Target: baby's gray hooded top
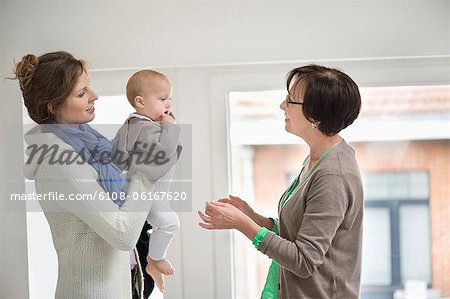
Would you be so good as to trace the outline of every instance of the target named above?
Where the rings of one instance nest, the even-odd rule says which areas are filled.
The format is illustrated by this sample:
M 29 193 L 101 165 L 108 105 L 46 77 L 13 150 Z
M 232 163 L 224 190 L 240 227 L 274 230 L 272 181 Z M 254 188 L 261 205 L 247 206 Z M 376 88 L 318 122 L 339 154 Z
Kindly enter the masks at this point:
M 128 178 L 137 173 L 141 173 L 151 181 L 155 182 L 164 177 L 175 164 L 180 156 L 182 149 L 180 142 L 180 136 L 181 130 L 178 125 L 168 122 L 157 123 L 146 117 L 136 114 L 132 114 L 118 131 L 119 137 L 117 148 L 118 152 L 115 157 L 115 164 L 122 170 L 128 170 Z

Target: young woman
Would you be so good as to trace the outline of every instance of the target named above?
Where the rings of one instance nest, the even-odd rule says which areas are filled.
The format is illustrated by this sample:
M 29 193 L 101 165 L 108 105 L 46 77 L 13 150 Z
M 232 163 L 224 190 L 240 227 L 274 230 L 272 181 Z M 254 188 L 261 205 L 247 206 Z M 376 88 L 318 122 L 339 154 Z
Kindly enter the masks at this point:
M 40 203 L 49 224 L 58 259 L 58 277 L 55 298 L 132 298 L 130 278 L 130 252 L 135 247 L 151 205 L 151 201 L 123 200 L 126 191 L 139 189 L 138 185 L 127 187 L 119 169 L 111 162 L 111 156 L 115 151 L 114 144 L 86 124 L 94 119 L 97 96 L 90 86 L 89 77 L 85 63 L 66 52 L 53 52 L 38 57 L 32 54 L 26 55 L 16 66 L 15 73 L 18 80 L 29 115 L 38 125 L 25 134 L 28 150 L 29 158 L 24 166 L 23 171 L 26 177 L 35 181 L 36 192 L 44 195 L 54 191 L 64 196 L 59 200 L 41 200 Z M 114 199 L 115 203 L 106 199 Z

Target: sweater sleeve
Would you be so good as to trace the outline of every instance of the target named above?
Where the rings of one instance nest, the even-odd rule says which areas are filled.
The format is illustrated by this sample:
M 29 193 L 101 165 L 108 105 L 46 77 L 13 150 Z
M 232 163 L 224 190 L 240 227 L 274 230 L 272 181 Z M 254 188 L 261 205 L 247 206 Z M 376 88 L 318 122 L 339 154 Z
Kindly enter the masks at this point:
M 37 193 L 45 193 L 53 192 L 64 195 L 64 200 L 58 200 L 55 212 L 70 212 L 76 216 L 87 225 L 102 238 L 112 246 L 120 250 L 129 251 L 135 246 L 148 213 L 151 208 L 151 200 L 135 200 L 128 198 L 120 208 L 110 200 L 106 200 L 106 193 L 97 182 L 97 173 L 91 166 L 86 163 L 80 164 L 73 163 L 69 165 L 56 163 L 52 164 L 47 163 L 43 163 L 39 168 L 36 180 Z M 140 192 L 142 181 L 130 181 L 128 187 L 128 195 L 132 192 Z M 74 197 L 83 198 L 83 200 L 68 200 Z
M 301 226 L 294 241 L 285 239 L 273 232 L 268 231 L 258 247 L 258 250 L 267 255 L 281 266 L 302 278 L 306 278 L 311 276 L 317 268 L 321 265 L 337 231 L 343 220 L 348 206 L 348 196 L 343 179 L 340 175 L 328 174 L 320 177 L 310 186 L 306 201 L 306 206 Z
M 182 148 L 179 142 L 181 130 L 179 126 L 164 121 L 160 126 L 151 123 L 145 124 L 140 132 L 135 143 L 133 154 L 133 161 L 130 166 L 130 173 L 142 173 L 148 177 L 151 181 L 156 181 L 165 176 L 177 161 L 181 152 Z

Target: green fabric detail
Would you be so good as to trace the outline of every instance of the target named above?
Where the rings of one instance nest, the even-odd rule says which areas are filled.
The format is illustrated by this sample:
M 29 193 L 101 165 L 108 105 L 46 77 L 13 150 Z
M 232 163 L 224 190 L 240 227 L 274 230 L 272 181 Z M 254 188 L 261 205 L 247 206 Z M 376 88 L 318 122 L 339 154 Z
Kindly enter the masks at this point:
M 273 220 L 274 224 L 272 229 L 272 233 L 273 232 L 277 234 L 278 234 L 278 222 L 279 222 L 278 218 L 270 218 Z
M 277 297 L 277 286 L 279 275 L 279 266 L 276 262 L 272 260 L 266 279 L 266 280 L 260 299 L 276 299 Z M 272 218 L 273 222 L 274 220 L 274 225 L 272 229 L 272 232 L 279 234 L 278 226 L 279 220 L 278 218 Z
M 268 229 L 265 227 L 261 227 L 259 231 L 257 233 L 252 242 L 255 247 L 258 248 L 260 244 L 261 243 L 268 232 Z
M 281 200 L 281 208 L 283 208 L 286 203 L 291 196 L 299 185 L 299 176 L 297 176 L 297 177 L 288 190 L 284 194 Z
M 277 285 L 279 278 L 279 265 L 274 261 L 273 260 L 270 266 L 266 280 L 260 299 L 276 299 L 277 297 Z

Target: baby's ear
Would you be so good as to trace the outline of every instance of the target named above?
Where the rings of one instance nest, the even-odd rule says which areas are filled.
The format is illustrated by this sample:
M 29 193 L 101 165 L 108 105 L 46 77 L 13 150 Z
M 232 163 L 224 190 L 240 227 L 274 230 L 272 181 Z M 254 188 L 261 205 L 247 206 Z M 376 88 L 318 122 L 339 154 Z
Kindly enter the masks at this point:
M 134 101 L 135 107 L 140 108 L 144 108 L 144 100 L 142 96 L 136 96 L 134 99 Z

